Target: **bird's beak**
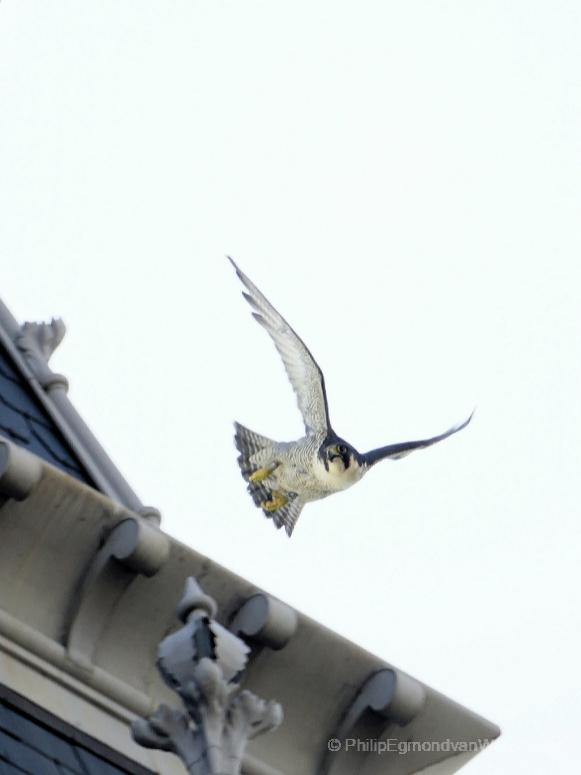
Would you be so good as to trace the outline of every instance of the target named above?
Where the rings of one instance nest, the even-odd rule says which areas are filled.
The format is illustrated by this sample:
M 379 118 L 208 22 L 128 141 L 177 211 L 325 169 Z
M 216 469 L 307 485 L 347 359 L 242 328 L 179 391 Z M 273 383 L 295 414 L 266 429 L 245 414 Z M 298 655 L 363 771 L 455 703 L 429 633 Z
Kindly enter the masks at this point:
M 329 459 L 332 461 L 337 458 L 342 458 L 342 456 L 339 452 L 338 447 L 336 444 L 335 446 L 329 447 Z

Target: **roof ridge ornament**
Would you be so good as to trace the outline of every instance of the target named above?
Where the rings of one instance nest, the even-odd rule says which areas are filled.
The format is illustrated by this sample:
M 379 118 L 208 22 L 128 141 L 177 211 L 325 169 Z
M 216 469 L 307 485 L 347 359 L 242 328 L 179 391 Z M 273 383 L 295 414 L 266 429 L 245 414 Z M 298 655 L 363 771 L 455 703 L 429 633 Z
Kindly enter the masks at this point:
M 214 619 L 217 608 L 215 601 L 204 593 L 194 577 L 188 577 L 176 614 L 185 623 L 182 628 L 166 637 L 159 645 L 157 667 L 165 683 L 180 696 L 186 712 L 161 704 L 148 719 L 140 718 L 132 723 L 132 735 L 136 742 L 143 746 L 172 752 L 181 758 L 189 775 L 239 775 L 244 752 L 249 739 L 274 729 L 282 723 L 283 711 L 279 703 L 263 700 L 248 690 L 240 690 L 239 681 L 248 659 L 249 647 Z
M 17 347 L 23 354 L 27 364 L 42 387 L 49 392 L 54 389 L 61 389 L 68 390 L 68 379 L 63 375 L 52 371 L 48 364 L 52 355 L 64 338 L 66 331 L 65 322 L 60 318 L 52 318 L 50 322 L 23 322 L 15 336 L 15 343 Z

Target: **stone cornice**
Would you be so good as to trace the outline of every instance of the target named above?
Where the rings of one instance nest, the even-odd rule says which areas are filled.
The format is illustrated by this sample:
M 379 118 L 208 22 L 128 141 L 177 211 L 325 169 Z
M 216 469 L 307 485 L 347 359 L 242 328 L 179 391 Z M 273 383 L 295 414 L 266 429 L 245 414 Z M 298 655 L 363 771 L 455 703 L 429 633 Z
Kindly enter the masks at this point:
M 148 716 L 161 703 L 175 708 L 176 699 L 157 674 L 155 660 L 158 644 L 176 628 L 175 607 L 188 575 L 202 580 L 205 592 L 217 602 L 219 623 L 243 635 L 251 648 L 245 673 L 245 688 L 260 697 L 276 697 L 285 710 L 285 723 L 275 732 L 251 741 L 242 772 L 276 773 L 283 760 L 286 775 L 319 772 L 329 740 L 337 731 L 357 728 L 359 734 L 379 734 L 405 720 L 405 739 L 460 740 L 494 739 L 499 733 L 495 726 L 287 606 L 250 583 L 160 531 L 153 524 L 42 461 L 40 475 L 23 462 L 23 481 L 18 485 L 18 462 L 6 481 L 13 477 L 0 510 L 0 634 L 45 662 L 133 714 Z M 376 708 L 369 701 L 372 677 L 392 675 L 396 678 L 394 694 L 382 693 Z M 390 772 L 387 758 L 370 754 L 364 770 L 371 775 Z M 428 766 L 438 757 L 420 751 L 405 758 L 410 766 Z M 350 772 L 330 761 L 329 772 Z

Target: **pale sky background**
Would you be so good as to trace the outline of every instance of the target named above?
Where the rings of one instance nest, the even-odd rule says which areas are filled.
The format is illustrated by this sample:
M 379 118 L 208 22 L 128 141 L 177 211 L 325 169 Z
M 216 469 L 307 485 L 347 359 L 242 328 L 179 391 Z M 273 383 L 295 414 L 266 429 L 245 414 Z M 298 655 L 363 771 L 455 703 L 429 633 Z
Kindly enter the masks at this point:
M 542 775 L 576 770 L 581 719 L 581 644 L 579 442 L 581 438 L 579 328 L 581 165 L 581 4 L 571 1 L 451 2 L 313 0 L 32 2 L 5 0 L 0 6 L 0 245 L 3 299 L 20 320 L 63 316 L 69 331 L 52 364 L 71 378 L 71 398 L 144 502 L 161 508 L 165 530 L 502 727 L 503 737 L 461 772 Z M 362 483 L 346 492 L 306 507 L 291 542 L 264 519 L 245 493 L 232 440 L 233 419 L 280 440 L 299 437 L 303 428 L 290 386 L 270 339 L 252 320 L 225 254 L 229 252 L 304 338 L 325 372 L 333 426 L 359 450 L 440 432 L 478 406 L 472 426 L 443 444 L 376 468 Z

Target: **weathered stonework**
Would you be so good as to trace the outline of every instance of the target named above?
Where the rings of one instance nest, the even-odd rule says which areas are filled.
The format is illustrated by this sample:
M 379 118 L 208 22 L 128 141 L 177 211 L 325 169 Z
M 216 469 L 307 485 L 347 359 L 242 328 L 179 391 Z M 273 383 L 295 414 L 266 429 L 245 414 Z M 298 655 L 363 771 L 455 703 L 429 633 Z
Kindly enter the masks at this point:
M 195 580 L 190 577 L 177 610 L 185 626 L 165 638 L 159 645 L 157 666 L 164 680 L 182 699 L 186 712 L 162 704 L 148 719 L 138 719 L 132 726 L 133 737 L 140 745 L 172 752 L 180 757 L 190 775 L 239 775 L 243 756 L 248 740 L 280 725 L 283 715 L 281 706 L 275 702 L 262 700 L 251 692 L 240 689 L 238 680 L 246 664 L 249 648 L 242 640 L 215 621 L 216 603 L 205 595 Z
M 40 384 L 47 391 L 58 388 L 68 391 L 68 381 L 65 376 L 52 371 L 48 364 L 53 353 L 62 341 L 66 332 L 66 328 L 62 319 L 53 318 L 50 323 L 25 322 L 20 328 L 20 332 L 16 335 L 15 340 L 16 345 L 23 355 L 29 367 Z

